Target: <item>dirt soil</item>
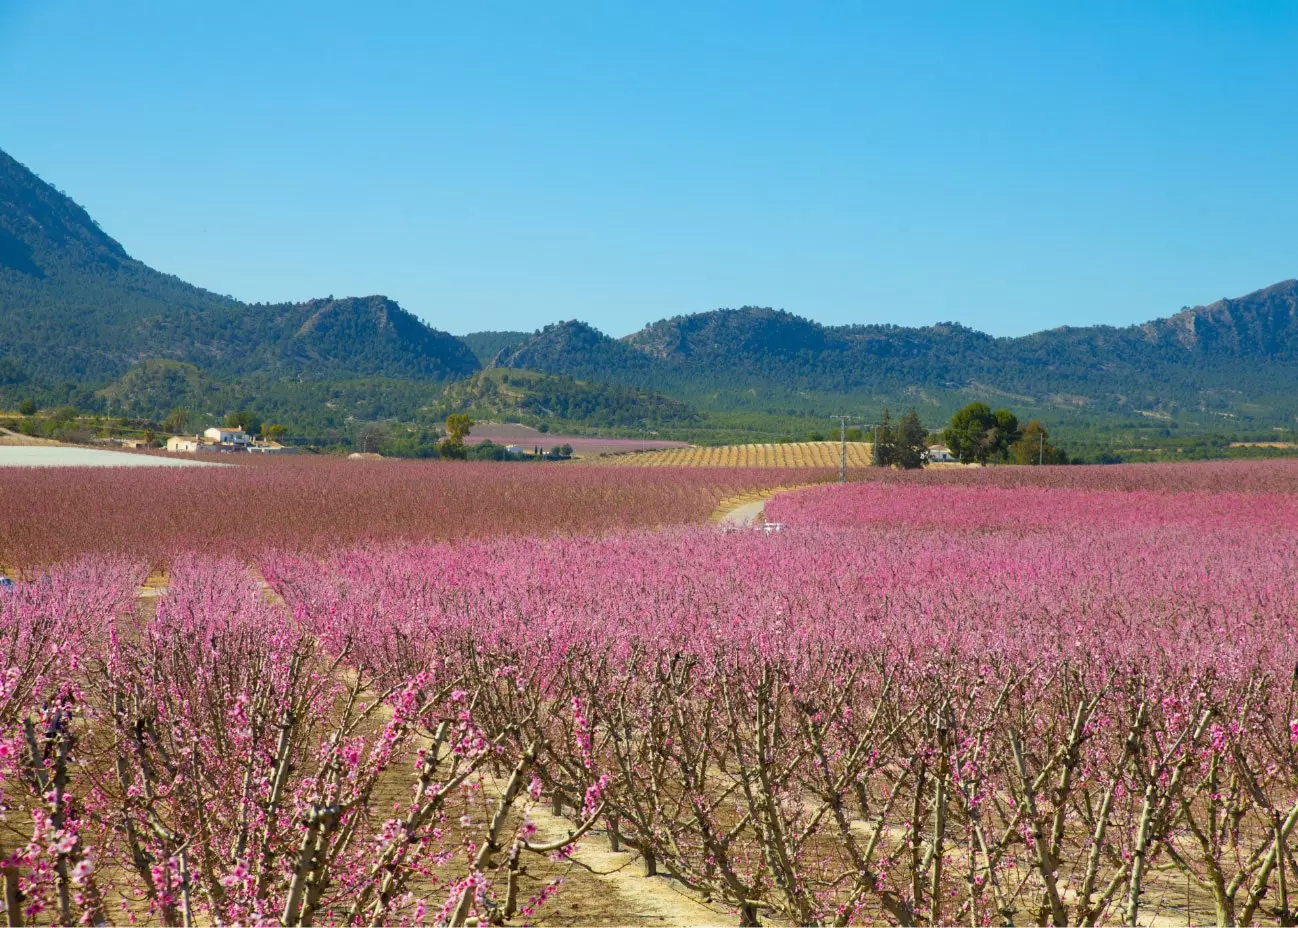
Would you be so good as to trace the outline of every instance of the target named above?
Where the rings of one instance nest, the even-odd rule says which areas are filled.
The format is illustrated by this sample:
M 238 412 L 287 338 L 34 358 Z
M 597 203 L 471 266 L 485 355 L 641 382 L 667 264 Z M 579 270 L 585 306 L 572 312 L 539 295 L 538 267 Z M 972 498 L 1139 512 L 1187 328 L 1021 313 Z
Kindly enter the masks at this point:
M 49 439 L 29 436 L 0 427 L 0 446 L 61 446 L 62 443 Z

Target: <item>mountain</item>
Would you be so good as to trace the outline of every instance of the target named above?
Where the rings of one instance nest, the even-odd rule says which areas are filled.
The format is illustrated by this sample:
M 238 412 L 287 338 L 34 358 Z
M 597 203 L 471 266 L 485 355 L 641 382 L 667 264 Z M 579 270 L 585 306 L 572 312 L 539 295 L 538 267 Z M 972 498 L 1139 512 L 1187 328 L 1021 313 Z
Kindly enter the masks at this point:
M 503 353 L 496 361 L 496 366 L 527 369 L 585 379 L 601 379 L 646 388 L 656 385 L 658 389 L 674 386 L 669 375 L 669 368 L 642 354 L 623 342 L 610 338 L 584 322 L 573 320 L 549 325 L 513 349 Z
M 703 422 L 700 414 L 685 404 L 658 394 L 617 384 L 585 382 L 568 377 L 516 369 L 497 368 L 483 371 L 466 380 L 448 385 L 431 412 L 435 420 L 455 412 L 465 412 L 476 418 L 536 423 L 547 422 L 557 426 L 572 424 L 587 428 L 633 430 L 650 430 L 698 426 Z
M 827 327 L 787 312 L 759 307 L 724 309 L 662 320 L 622 339 L 613 339 L 578 321 L 549 326 L 498 359 L 498 364 L 649 388 L 714 409 L 824 409 L 847 400 L 870 405 L 918 405 L 939 413 L 974 398 L 1020 405 L 1096 415 L 1133 414 L 1157 417 L 1186 413 L 1258 421 L 1284 421 L 1298 413 L 1298 281 L 1289 280 L 1239 298 L 1184 310 L 1171 317 L 1132 327 L 1061 328 L 1017 338 L 996 338 L 954 323 L 917 328 L 883 325 Z
M 1288 280 L 1236 299 L 1224 299 L 1208 305 L 1187 309 L 1167 319 L 1157 320 L 1137 328 L 1150 343 L 1175 349 L 1179 348 L 1206 357 L 1293 361 L 1298 358 L 1298 281 Z
M 466 344 L 483 367 L 490 367 L 503 352 L 509 352 L 530 338 L 532 333 L 508 331 L 482 331 L 461 336 L 460 340 Z
M 0 151 L 0 408 L 28 399 L 141 416 L 163 415 L 173 405 L 194 405 L 204 414 L 222 414 L 236 403 L 305 427 L 337 431 L 373 417 L 427 421 L 431 413 L 460 406 L 501 416 L 554 417 L 591 427 L 747 431 L 756 437 L 796 432 L 807 419 L 845 411 L 872 418 L 884 408 L 918 407 L 926 423 L 936 423 L 973 398 L 1055 422 L 1183 424 L 1214 432 L 1291 427 L 1298 415 L 1298 280 L 1127 327 L 1064 327 L 1017 338 L 996 338 L 955 323 L 914 328 L 891 325 L 825 326 L 782 310 L 750 306 L 666 318 L 624 338 L 612 338 L 580 320 L 553 323 L 535 332 L 481 332 L 459 339 L 429 327 L 383 295 L 253 305 L 201 289 L 136 260 L 71 199 Z
M 442 381 L 470 375 L 481 367 L 470 349 L 456 338 L 430 328 L 383 296 L 316 300 L 294 304 L 248 304 L 195 287 L 134 260 L 121 245 L 101 230 L 83 208 L 0 150 L 0 358 L 18 366 L 25 375 L 46 381 L 107 382 L 146 360 L 162 358 L 196 365 L 211 375 L 228 377 L 256 373 L 309 377 L 380 376 Z
M 274 308 L 279 331 L 266 333 L 269 337 L 279 334 L 283 340 L 252 353 L 260 369 L 279 367 L 286 371 L 337 371 L 370 376 L 403 377 L 418 380 L 448 380 L 473 374 L 480 366 L 469 347 L 453 336 L 431 328 L 382 295 L 361 298 L 327 299 Z

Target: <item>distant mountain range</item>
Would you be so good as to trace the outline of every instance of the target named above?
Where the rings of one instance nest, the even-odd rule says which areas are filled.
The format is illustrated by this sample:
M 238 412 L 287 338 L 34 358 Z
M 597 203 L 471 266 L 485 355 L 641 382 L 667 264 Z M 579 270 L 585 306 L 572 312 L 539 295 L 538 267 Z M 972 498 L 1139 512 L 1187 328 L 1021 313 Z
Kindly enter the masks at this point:
M 1061 328 L 1018 338 L 995 338 L 954 323 L 918 328 L 879 325 L 827 327 L 782 311 L 751 306 L 669 318 L 621 339 L 612 339 L 579 321 L 555 323 L 499 352 L 495 364 L 651 388 L 708 405 L 749 408 L 794 405 L 810 396 L 860 397 L 876 405 L 907 403 L 944 408 L 972 397 L 1051 410 L 1160 416 L 1188 413 L 1272 420 L 1288 419 L 1298 411 L 1298 281 L 1290 280 L 1240 298 L 1187 309 L 1171 317 L 1132 327 Z
M 615 421 L 622 428 L 702 428 L 700 414 L 789 417 L 848 410 L 867 415 L 914 404 L 934 425 L 958 405 L 976 397 L 1048 419 L 1192 421 L 1208 429 L 1292 424 L 1298 413 L 1298 280 L 1130 327 L 1061 328 L 1018 338 L 995 338 L 954 323 L 918 328 L 882 325 L 824 326 L 784 311 L 753 306 L 667 318 L 625 338 L 613 339 L 580 321 L 557 322 L 535 332 L 481 332 L 459 338 L 431 328 L 384 296 L 313 299 L 299 303 L 249 304 L 203 290 L 135 260 L 77 204 L 0 151 L 0 406 L 29 394 L 158 414 L 174 403 L 194 404 L 216 414 L 233 402 L 260 403 L 317 423 L 386 415 L 401 418 L 473 403 L 510 415 L 509 397 L 522 397 L 518 415 L 544 416 L 546 397 L 581 416 L 595 390 L 601 412 L 585 421 Z M 536 372 L 553 378 L 517 389 L 498 377 L 470 379 L 492 367 Z

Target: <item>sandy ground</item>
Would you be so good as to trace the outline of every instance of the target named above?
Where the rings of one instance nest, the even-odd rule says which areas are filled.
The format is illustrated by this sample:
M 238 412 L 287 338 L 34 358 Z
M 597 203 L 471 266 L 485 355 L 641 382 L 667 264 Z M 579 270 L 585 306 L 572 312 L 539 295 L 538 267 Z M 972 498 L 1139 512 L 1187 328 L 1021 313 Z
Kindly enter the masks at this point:
M 739 526 L 750 526 L 764 520 L 763 514 L 766 500 L 758 500 L 741 504 L 723 514 L 720 520 L 721 524 Z
M 60 443 L 50 439 L 29 436 L 0 427 L 0 446 L 10 447 L 15 446 L 46 446 L 61 447 Z
M 780 487 L 738 495 L 722 500 L 709 518 L 710 523 L 720 525 L 738 527 L 749 527 L 764 522 L 763 512 L 766 502 L 776 495 L 817 485 L 818 484 L 805 484 L 796 486 Z
M 229 466 L 220 463 L 178 458 L 165 458 L 157 455 L 135 454 L 112 450 L 67 445 L 51 444 L 43 445 L 21 446 L 17 445 L 0 447 L 0 467 L 162 467 L 166 468 L 185 467 L 218 467 Z

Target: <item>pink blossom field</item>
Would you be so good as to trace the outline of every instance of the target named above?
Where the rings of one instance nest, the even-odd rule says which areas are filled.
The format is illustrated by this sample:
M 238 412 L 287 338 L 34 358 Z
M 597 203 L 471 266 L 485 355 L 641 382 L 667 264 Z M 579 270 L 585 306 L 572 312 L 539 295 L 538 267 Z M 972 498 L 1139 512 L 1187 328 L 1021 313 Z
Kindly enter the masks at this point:
M 780 533 L 677 525 L 439 540 L 364 539 L 335 550 L 175 551 L 162 596 L 137 598 L 148 565 L 134 558 L 87 552 L 0 592 L 4 691 L 0 711 L 0 784 L 9 834 L 4 880 L 20 894 L 28 923 L 137 919 L 155 922 L 541 924 L 562 910 L 581 848 L 614 846 L 636 863 L 607 881 L 665 880 L 739 924 L 1280 923 L 1289 920 L 1298 874 L 1298 467 L 1270 462 L 1109 468 L 1006 468 L 824 485 L 779 496 L 766 505 Z M 541 834 L 542 811 L 568 823 L 560 837 Z

